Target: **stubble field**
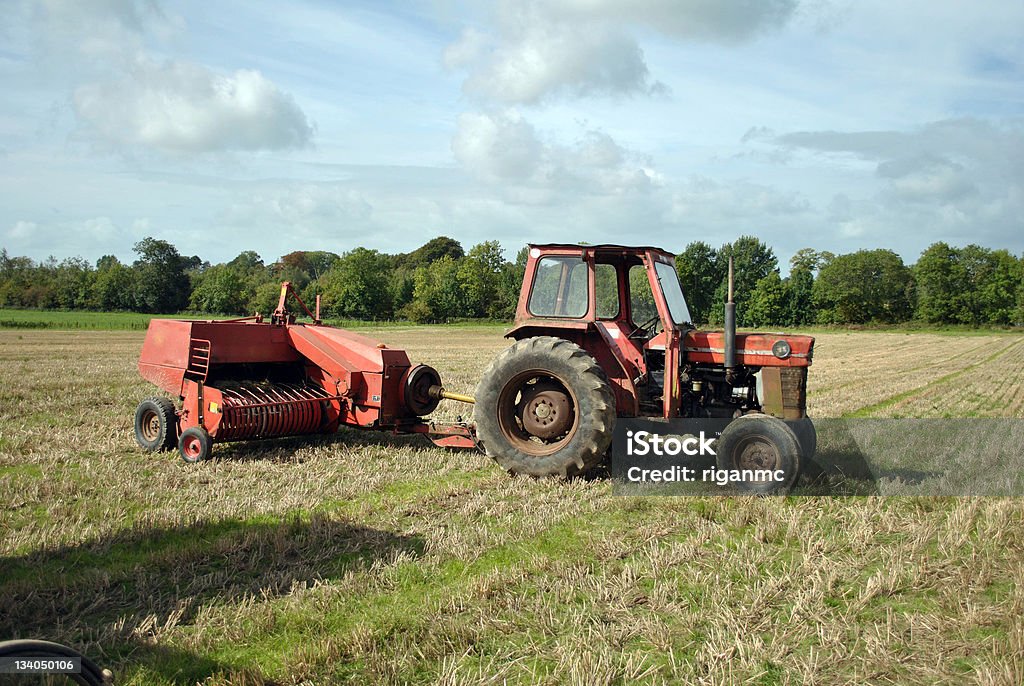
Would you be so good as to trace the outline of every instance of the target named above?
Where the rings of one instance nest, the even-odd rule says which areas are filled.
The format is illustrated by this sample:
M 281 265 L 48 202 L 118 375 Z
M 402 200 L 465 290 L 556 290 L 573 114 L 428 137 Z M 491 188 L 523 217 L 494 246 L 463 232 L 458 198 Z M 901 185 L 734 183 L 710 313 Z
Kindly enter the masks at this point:
M 134 371 L 142 333 L 0 330 L 0 638 L 36 636 L 75 645 L 115 671 L 119 684 L 577 684 L 1022 683 L 1024 673 L 1024 503 L 1014 498 L 795 497 L 785 498 L 616 498 L 606 480 L 563 482 L 510 478 L 480 454 L 440 450 L 421 440 L 345 430 L 336 436 L 216 446 L 217 461 L 189 467 L 172 453 L 143 454 L 135 445 L 130 425 L 136 403 L 154 392 Z M 1024 336 L 823 332 L 818 338 L 809 391 L 809 412 L 818 417 L 1024 417 Z M 500 327 L 387 328 L 377 337 L 438 368 L 451 391 L 472 393 L 478 376 L 504 343 Z M 439 414 L 453 420 L 462 407 L 451 404 Z

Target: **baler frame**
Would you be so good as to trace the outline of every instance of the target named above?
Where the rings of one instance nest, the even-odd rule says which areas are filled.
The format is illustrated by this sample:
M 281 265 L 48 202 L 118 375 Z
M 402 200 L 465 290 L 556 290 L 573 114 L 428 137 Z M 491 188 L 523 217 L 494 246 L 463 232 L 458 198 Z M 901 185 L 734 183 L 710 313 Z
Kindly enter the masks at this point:
M 136 411 L 136 438 L 148 451 L 177 446 L 184 460 L 193 462 L 209 458 L 213 443 L 319 433 L 334 433 L 341 426 L 390 431 L 396 434 L 423 434 L 442 447 L 476 448 L 474 429 L 465 422 L 442 423 L 424 420 L 444 398 L 472 402 L 471 397 L 449 393 L 442 386 L 439 374 L 430 366 L 412 364 L 404 351 L 354 333 L 321 323 L 319 295 L 312 313 L 288 281 L 283 283 L 277 308 L 267 322 L 261 315 L 229 320 L 194 320 L 152 319 L 139 360 L 140 374 L 169 394 L 178 396 L 181 405 L 169 416 L 165 399 L 146 399 Z M 299 322 L 287 308 L 288 296 L 294 297 L 312 322 Z

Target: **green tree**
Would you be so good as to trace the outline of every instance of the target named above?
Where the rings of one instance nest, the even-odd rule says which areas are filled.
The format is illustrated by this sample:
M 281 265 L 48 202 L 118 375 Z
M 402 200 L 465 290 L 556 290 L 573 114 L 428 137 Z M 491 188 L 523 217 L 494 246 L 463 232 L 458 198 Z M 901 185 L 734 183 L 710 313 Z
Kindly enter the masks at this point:
M 390 272 L 391 266 L 389 258 L 377 251 L 359 247 L 345 253 L 319 280 L 322 294 L 323 314 L 329 316 L 363 319 L 379 319 L 391 317 L 392 312 L 392 302 L 390 286 Z M 308 306 L 314 307 L 311 301 Z
M 500 244 L 496 241 L 488 241 L 472 247 L 468 254 L 460 261 L 458 274 L 466 299 L 468 310 L 463 316 L 482 317 L 488 315 L 497 295 L 498 287 L 498 279 L 505 261 Z
M 445 236 L 439 236 L 429 241 L 412 252 L 405 254 L 400 254 L 394 257 L 394 268 L 404 267 L 413 270 L 423 266 L 427 266 L 444 257 L 449 257 L 453 260 L 458 260 L 465 256 L 465 252 L 459 242 Z
M 132 269 L 123 264 L 114 255 L 105 255 L 97 261 L 95 277 L 90 296 L 90 302 L 94 308 L 107 311 L 118 311 L 131 310 L 134 304 L 135 274 Z
M 803 325 L 816 321 L 816 312 L 813 297 L 813 287 L 815 276 L 821 265 L 835 257 L 831 253 L 818 251 L 808 248 L 804 248 L 797 251 L 790 261 L 790 274 L 785 281 L 788 291 L 788 298 L 787 315 L 783 323 L 787 325 Z
M 266 317 L 273 313 L 276 308 L 279 301 L 281 287 L 279 282 L 275 281 L 268 281 L 261 284 L 254 289 L 246 307 L 246 312 L 250 314 L 258 313 Z M 315 300 L 309 303 L 310 308 L 313 308 Z
M 908 320 L 913 312 L 914 282 L 912 273 L 897 254 L 889 250 L 877 249 L 860 251 L 836 257 L 821 269 L 813 290 L 814 301 L 819 310 L 819 320 L 823 323 L 863 323 L 874 322 L 893 323 Z
M 185 273 L 185 261 L 174 246 L 166 241 L 148 237 L 135 244 L 134 250 L 140 258 L 132 264 L 136 274 L 135 308 L 141 311 L 155 313 L 172 313 L 180 311 L 188 304 L 190 292 L 190 282 Z
M 951 323 L 957 320 L 958 296 L 965 276 L 959 268 L 957 251 L 944 242 L 936 242 L 923 251 L 914 267 L 914 271 L 917 288 L 916 313 L 918 318 L 931 323 Z
M 723 278 L 717 252 L 709 245 L 701 241 L 695 241 L 687 245 L 683 252 L 676 256 L 676 266 L 678 277 L 692 317 L 697 323 L 709 322 L 716 292 Z
M 787 324 L 790 316 L 790 295 L 787 283 L 782 280 L 778 272 L 772 271 L 766 276 L 759 280 L 750 294 L 747 307 L 747 319 L 752 326 L 777 326 Z
M 247 315 L 247 306 L 252 296 L 243 273 L 229 263 L 209 267 L 200 274 L 193 288 L 190 299 L 190 308 L 198 312 Z
M 91 291 L 95 276 L 94 270 L 83 258 L 67 258 L 58 265 L 54 274 L 54 288 L 57 306 L 64 309 L 84 309 L 89 307 L 91 302 Z
M 422 266 L 416 269 L 414 299 L 403 313 L 414 321 L 425 322 L 442 322 L 465 316 L 470 309 L 468 297 L 459 274 L 460 262 L 446 255 L 427 266 Z
M 727 286 L 728 260 L 731 255 L 734 260 L 734 300 L 736 304 L 736 320 L 741 327 L 753 325 L 746 314 L 750 296 L 759 281 L 778 268 L 777 259 L 772 249 L 755 237 L 751 236 L 742 236 L 731 244 L 723 245 L 717 254 L 717 268 L 721 276 L 712 306 L 707 316 L 710 322 L 721 323 L 724 317 L 724 304 L 726 300 Z

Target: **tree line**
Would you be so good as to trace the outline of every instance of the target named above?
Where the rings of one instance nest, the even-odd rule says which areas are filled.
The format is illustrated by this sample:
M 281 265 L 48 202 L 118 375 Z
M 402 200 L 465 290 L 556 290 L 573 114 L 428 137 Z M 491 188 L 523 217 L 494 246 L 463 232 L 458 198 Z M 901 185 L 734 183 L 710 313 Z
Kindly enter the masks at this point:
M 515 261 L 507 261 L 498 241 L 485 241 L 465 251 L 460 243 L 443 235 L 408 253 L 388 254 L 362 247 L 340 254 L 324 251 L 294 251 L 267 265 L 255 251 L 244 251 L 227 263 L 211 264 L 197 256 L 182 256 L 170 242 L 148 237 L 133 246 L 137 258 L 129 265 L 108 254 L 93 265 L 80 258 L 37 261 L 0 251 L 0 307 L 56 309 L 124 310 L 152 313 L 198 312 L 231 315 L 273 312 L 282 281 L 290 281 L 309 304 L 321 294 L 323 317 L 370 320 L 401 319 L 424 323 L 467 318 L 511 319 L 514 315 L 526 259 L 526 248 L 520 250 Z M 931 324 L 1020 325 L 1024 320 L 1024 258 L 974 245 L 958 248 L 939 242 L 928 247 L 914 265 L 906 265 L 898 254 L 886 249 L 864 250 L 841 255 L 804 248 L 791 257 L 788 276 L 782 277 L 774 250 L 754 236 L 744 236 L 717 249 L 702 241 L 691 242 L 676 258 L 677 271 L 695 323 L 721 324 L 726 288 L 727 262 L 734 257 L 737 322 L 746 327 L 824 324 L 893 324 L 916 320 Z

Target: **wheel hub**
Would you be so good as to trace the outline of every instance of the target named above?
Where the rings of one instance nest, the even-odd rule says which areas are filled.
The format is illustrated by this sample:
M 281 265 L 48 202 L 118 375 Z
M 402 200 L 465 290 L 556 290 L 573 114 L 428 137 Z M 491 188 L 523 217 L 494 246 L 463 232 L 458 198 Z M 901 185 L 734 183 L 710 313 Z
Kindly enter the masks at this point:
M 523 428 L 531 434 L 545 440 L 555 438 L 564 434 L 572 426 L 571 400 L 567 393 L 561 390 L 545 386 L 534 390 L 526 394 L 521 404 L 523 408 L 522 416 Z
M 762 470 L 775 468 L 779 461 L 778 452 L 770 442 L 761 440 L 752 440 L 742 447 L 736 463 L 739 469 Z
M 141 423 L 143 436 L 150 441 L 154 441 L 158 437 L 160 429 L 160 417 L 154 412 L 147 412 Z

